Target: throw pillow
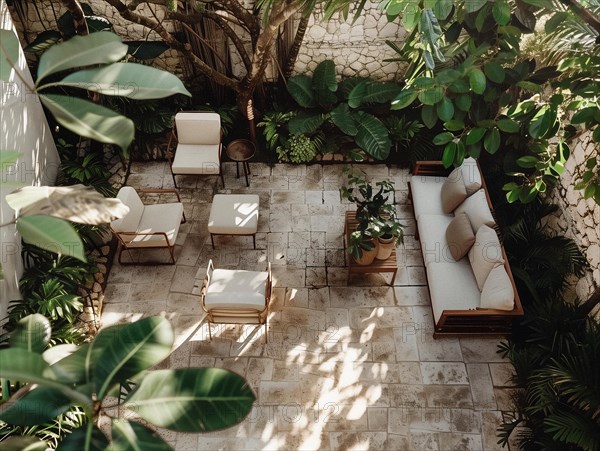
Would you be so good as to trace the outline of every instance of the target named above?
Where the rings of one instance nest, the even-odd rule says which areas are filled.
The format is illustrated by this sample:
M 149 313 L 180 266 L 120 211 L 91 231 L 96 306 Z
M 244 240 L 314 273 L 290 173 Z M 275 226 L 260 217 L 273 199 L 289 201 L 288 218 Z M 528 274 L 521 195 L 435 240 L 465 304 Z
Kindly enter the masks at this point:
M 454 260 L 458 261 L 466 255 L 475 242 L 475 237 L 469 219 L 465 213 L 460 213 L 453 218 L 446 230 L 446 239 L 448 244 L 448 248 Z
M 462 174 L 460 168 L 455 168 L 450 174 L 444 182 L 441 191 L 442 210 L 447 214 L 449 214 L 467 198 L 467 192 L 462 178 Z
M 471 265 L 473 271 L 480 291 L 481 291 L 488 276 L 495 267 L 503 264 L 504 260 L 502 256 L 501 246 L 495 231 L 489 227 L 483 224 L 477 231 L 474 244 L 471 248 L 468 254 Z
M 477 165 L 476 160 L 470 157 L 465 159 L 462 165 L 460 166 L 463 180 L 466 190 L 468 196 L 472 195 L 479 190 L 482 186 L 482 180 L 479 168 Z
M 475 193 L 464 200 L 455 210 L 455 215 L 461 213 L 466 213 L 469 218 L 473 230 L 477 231 L 483 224 L 491 227 L 495 225 L 495 221 L 492 215 L 486 199 L 485 193 L 482 189 Z
M 504 310 L 512 310 L 514 306 L 514 291 L 509 277 L 504 266 L 501 265 L 496 267 L 490 272 L 483 286 L 480 303 L 480 308 L 486 308 Z

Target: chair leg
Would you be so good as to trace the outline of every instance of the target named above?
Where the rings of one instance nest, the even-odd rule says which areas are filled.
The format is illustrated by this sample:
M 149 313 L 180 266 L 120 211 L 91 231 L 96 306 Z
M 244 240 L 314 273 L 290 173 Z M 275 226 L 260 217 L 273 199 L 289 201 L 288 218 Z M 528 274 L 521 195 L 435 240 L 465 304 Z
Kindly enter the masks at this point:
M 213 239 L 213 235 L 211 232 L 210 238 L 211 236 L 211 240 L 212 248 L 215 249 L 214 238 Z
M 268 330 L 267 323 L 265 320 L 265 326 L 264 324 L 265 330 L 265 343 L 268 344 Z
M 256 249 L 256 235 L 254 234 L 252 235 L 253 241 L 253 248 Z
M 175 264 L 174 251 L 174 246 L 168 246 L 168 249 L 170 254 L 171 260 L 171 264 Z
M 174 184 L 174 186 L 177 190 L 178 188 L 178 186 L 177 186 L 175 174 L 171 171 Z
M 211 324 L 209 321 L 207 324 L 208 326 L 209 340 L 212 341 Z
M 224 176 L 223 175 L 222 171 L 220 171 L 220 176 L 222 183 L 223 188 L 225 188 Z

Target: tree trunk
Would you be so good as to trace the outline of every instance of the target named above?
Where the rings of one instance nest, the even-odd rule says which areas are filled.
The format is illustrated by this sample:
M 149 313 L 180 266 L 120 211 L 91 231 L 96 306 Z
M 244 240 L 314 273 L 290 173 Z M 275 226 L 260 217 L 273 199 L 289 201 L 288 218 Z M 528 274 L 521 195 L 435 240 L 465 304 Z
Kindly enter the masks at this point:
M 587 317 L 597 305 L 600 304 L 600 286 L 595 291 L 590 297 L 587 301 L 580 305 L 581 312 Z
M 83 10 L 81 6 L 77 0 L 62 0 L 63 5 L 68 9 L 71 14 L 73 19 L 73 23 L 77 34 L 83 36 L 89 34 L 89 30 L 85 18 Z
M 304 36 L 307 29 L 309 18 L 308 16 L 303 16 L 299 22 L 298 26 L 292 47 L 290 48 L 286 63 L 283 70 L 283 77 L 286 81 L 290 77 L 293 71 L 296 60 L 303 41 Z

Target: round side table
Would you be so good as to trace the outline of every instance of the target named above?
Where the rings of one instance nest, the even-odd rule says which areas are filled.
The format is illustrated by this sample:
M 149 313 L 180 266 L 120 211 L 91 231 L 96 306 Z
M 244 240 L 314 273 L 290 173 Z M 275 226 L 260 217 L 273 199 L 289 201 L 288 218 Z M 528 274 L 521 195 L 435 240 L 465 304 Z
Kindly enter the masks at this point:
M 236 162 L 236 170 L 237 178 L 240 178 L 239 167 L 239 163 L 242 163 L 247 186 L 249 187 L 248 175 L 250 174 L 250 169 L 248 161 L 255 155 L 256 147 L 252 141 L 245 139 L 238 139 L 233 141 L 227 146 L 226 153 L 229 159 Z

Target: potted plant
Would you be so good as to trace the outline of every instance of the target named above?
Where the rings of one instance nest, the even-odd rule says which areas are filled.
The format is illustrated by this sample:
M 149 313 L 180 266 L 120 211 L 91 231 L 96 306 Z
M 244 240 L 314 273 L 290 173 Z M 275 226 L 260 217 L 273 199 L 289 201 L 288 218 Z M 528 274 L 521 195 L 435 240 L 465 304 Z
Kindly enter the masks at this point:
M 350 241 L 348 247 L 348 251 L 357 264 L 362 265 L 368 265 L 373 262 L 378 252 L 378 243 L 377 238 L 373 236 L 369 230 L 365 230 L 357 229 L 350 234 Z
M 343 170 L 347 178 L 347 184 L 340 188 L 340 193 L 341 197 L 355 203 L 357 207 L 357 213 L 356 217 L 359 222 L 364 221 L 370 221 L 370 219 L 389 212 L 389 208 L 385 205 L 390 205 L 388 201 L 390 194 L 394 192 L 394 187 L 393 182 L 386 180 L 375 183 L 375 187 L 369 182 L 364 172 L 347 167 L 345 166 Z
M 385 260 L 390 257 L 397 245 L 403 243 L 403 224 L 401 224 L 394 215 L 382 216 L 373 219 L 371 226 L 378 238 L 378 251 L 376 258 L 381 260 Z
M 340 188 L 341 197 L 355 203 L 357 207 L 356 216 L 358 223 L 357 231 L 364 231 L 369 239 L 378 238 L 376 258 L 384 260 L 390 257 L 397 244 L 403 243 L 403 225 L 397 220 L 395 208 L 388 200 L 394 189 L 393 182 L 386 180 L 375 183 L 375 188 L 367 179 L 366 174 L 362 171 L 355 170 L 345 167 L 344 172 L 347 178 L 347 184 Z M 357 251 L 356 247 L 351 246 L 348 252 Z M 356 244 L 360 241 L 357 233 Z M 363 245 L 367 239 L 364 237 Z M 371 262 L 362 264 L 370 264 Z

